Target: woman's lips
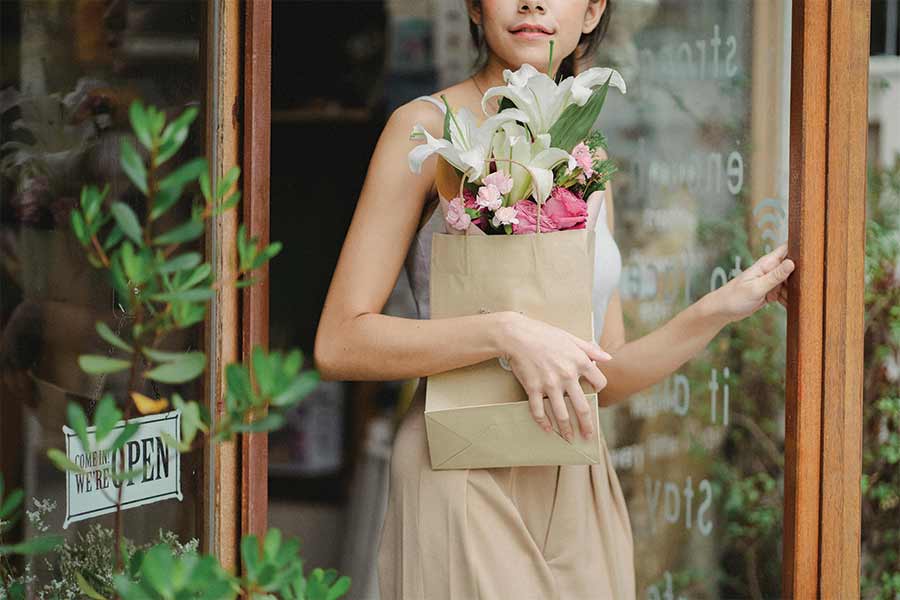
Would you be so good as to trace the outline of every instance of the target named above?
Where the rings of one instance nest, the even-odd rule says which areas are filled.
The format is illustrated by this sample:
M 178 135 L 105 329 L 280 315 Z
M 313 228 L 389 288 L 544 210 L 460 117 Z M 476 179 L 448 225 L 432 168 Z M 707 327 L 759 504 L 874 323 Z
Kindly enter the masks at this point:
M 514 36 L 525 39 L 545 39 L 551 37 L 551 34 L 543 31 L 524 29 L 519 30 L 512 32 Z

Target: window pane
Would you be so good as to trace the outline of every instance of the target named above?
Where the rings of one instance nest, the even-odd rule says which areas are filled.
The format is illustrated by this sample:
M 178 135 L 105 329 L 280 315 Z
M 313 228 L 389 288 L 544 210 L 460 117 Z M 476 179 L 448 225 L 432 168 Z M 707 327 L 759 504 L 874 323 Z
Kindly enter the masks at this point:
M 670 318 L 707 293 L 722 286 L 787 237 L 790 2 L 687 1 L 615 2 L 611 27 L 593 62 L 619 69 L 628 85 L 627 95 L 610 94 L 599 123 L 620 171 L 613 179 L 616 239 L 621 249 L 624 265 L 619 287 L 629 341 L 664 325 Z M 722 330 L 703 352 L 661 383 L 603 413 L 605 434 L 625 493 L 633 526 L 639 598 L 781 597 L 784 444 L 785 310 L 776 303 Z
M 119 167 L 120 141 L 130 139 L 136 148 L 127 110 L 134 98 L 165 111 L 169 121 L 192 105 L 201 110 L 182 149 L 154 174 L 159 179 L 189 159 L 204 154 L 201 38 L 206 2 L 108 1 L 2 1 L 2 82 L 0 94 L 2 154 L 0 305 L 0 395 L 0 456 L 7 488 L 24 487 L 26 510 L 36 511 L 36 501 L 56 508 L 42 515 L 47 531 L 24 515 L 19 528 L 4 535 L 4 541 L 46 533 L 61 533 L 71 542 L 90 534 L 94 543 L 77 543 L 79 554 L 105 555 L 109 570 L 113 565 L 111 540 L 98 537 L 113 529 L 114 514 L 103 514 L 63 526 L 67 500 L 65 475 L 47 459 L 48 448 L 65 449 L 63 429 L 67 402 L 79 402 L 90 416 L 103 392 L 113 393 L 120 408 L 127 405 L 128 371 L 91 377 L 78 367 L 79 354 L 121 356 L 94 331 L 98 320 L 127 338 L 135 315 L 126 313 L 102 270 L 92 267 L 73 232 L 71 214 L 85 185 L 110 186 L 105 202 L 122 201 L 144 219 L 147 202 Z M 123 535 L 140 545 L 158 539 L 160 531 L 173 532 L 184 542 L 201 536 L 203 451 L 183 455 L 178 464 L 182 499 L 170 498 L 123 511 Z M 181 386 L 148 383 L 137 390 L 150 397 L 168 397 L 176 389 L 185 399 L 201 400 L 200 380 Z M 181 202 L 155 222 L 156 232 L 173 227 L 189 216 L 191 189 L 186 189 Z M 196 327 L 163 340 L 166 349 L 203 348 L 200 330 Z M 36 593 L 60 574 L 40 558 L 32 562 L 39 577 L 32 587 Z M 203 239 L 184 246 L 203 252 Z M 162 452 L 158 446 L 142 445 L 141 452 Z M 66 577 L 64 590 L 72 590 L 73 575 Z M 115 496 L 110 480 L 100 484 Z

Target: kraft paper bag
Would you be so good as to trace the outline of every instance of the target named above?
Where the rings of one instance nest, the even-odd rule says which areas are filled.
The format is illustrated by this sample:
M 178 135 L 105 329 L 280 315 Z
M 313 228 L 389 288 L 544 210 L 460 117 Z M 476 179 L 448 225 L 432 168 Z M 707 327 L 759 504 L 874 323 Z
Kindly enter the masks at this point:
M 430 307 L 432 320 L 512 309 L 559 327 L 583 339 L 594 341 L 592 299 L 595 241 L 595 230 L 583 229 L 516 235 L 487 235 L 472 224 L 478 233 L 433 233 L 430 266 Z M 586 379 L 579 380 L 591 408 L 592 437 L 582 438 L 570 397 L 564 395 L 575 436 L 569 443 L 560 432 L 546 398 L 544 407 L 554 430 L 545 433 L 531 416 L 527 395 L 516 376 L 496 359 L 428 376 L 426 387 L 425 423 L 432 469 L 458 469 L 538 465 L 599 464 L 605 442 L 600 429 L 597 392 Z M 441 193 L 442 210 L 446 210 L 446 197 Z

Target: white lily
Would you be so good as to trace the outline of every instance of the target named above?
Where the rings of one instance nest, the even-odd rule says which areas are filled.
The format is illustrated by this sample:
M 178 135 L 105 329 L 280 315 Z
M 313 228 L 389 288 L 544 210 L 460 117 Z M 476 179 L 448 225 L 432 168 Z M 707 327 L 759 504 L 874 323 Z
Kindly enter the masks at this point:
M 528 116 L 518 109 L 507 109 L 486 119 L 481 123 L 477 123 L 473 113 L 464 107 L 452 112 L 450 127 L 451 140 L 435 138 L 418 123 L 413 129 L 409 139 L 424 139 L 426 143 L 418 146 L 408 153 L 409 168 L 416 173 L 420 173 L 423 161 L 436 152 L 464 174 L 469 182 L 477 182 L 486 172 L 488 158 L 491 153 L 492 140 L 500 126 L 511 121 L 528 121 Z
M 533 142 L 523 126 L 513 123 L 508 123 L 503 125 L 494 144 L 494 153 L 498 168 L 509 174 L 514 181 L 510 196 L 513 202 L 523 199 L 529 191 L 537 202 L 542 204 L 549 196 L 553 185 L 553 168 L 563 162 L 573 163 L 574 159 L 567 151 L 550 146 L 550 134 L 539 134 Z
M 616 87 L 624 94 L 626 89 L 624 80 L 618 72 L 609 68 L 594 67 L 574 77 L 568 77 L 558 84 L 552 78 L 526 63 L 514 72 L 508 69 L 504 70 L 503 75 L 507 85 L 489 88 L 485 93 L 482 100 L 482 107 L 487 115 L 487 102 L 497 96 L 505 97 L 512 101 L 514 105 L 528 116 L 529 129 L 536 135 L 547 133 L 569 105 L 575 104 L 581 107 L 587 102 L 593 92 L 592 88 L 604 83 L 610 77 L 610 85 Z

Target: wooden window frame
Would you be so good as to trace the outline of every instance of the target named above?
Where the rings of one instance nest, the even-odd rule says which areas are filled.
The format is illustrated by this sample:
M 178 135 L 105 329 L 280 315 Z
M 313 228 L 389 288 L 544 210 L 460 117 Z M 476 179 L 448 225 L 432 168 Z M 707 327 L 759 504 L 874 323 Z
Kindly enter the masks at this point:
M 798 266 L 790 280 L 787 343 L 786 445 L 783 586 L 784 596 L 790 598 L 859 597 L 861 519 L 863 299 L 864 287 L 869 4 L 866 0 L 793 1 L 791 78 L 789 254 Z

